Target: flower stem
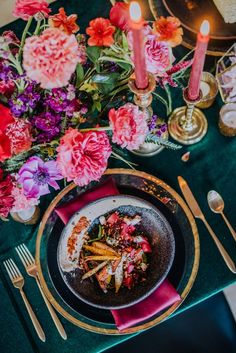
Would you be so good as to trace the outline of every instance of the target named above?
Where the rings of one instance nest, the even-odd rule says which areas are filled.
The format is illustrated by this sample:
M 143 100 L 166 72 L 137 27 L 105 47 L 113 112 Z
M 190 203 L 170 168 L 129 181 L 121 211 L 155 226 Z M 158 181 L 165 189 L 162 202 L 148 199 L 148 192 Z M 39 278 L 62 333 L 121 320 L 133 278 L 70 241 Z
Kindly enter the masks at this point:
M 34 17 L 30 17 L 27 23 L 22 35 L 20 48 L 19 53 L 19 57 L 21 57 L 23 49 L 25 42 L 26 36 L 32 22 L 33 18 Z
M 168 110 L 168 105 L 164 98 L 155 92 L 152 93 L 152 94 L 157 97 L 158 100 L 164 105 L 165 105 L 167 112 Z
M 193 49 L 190 51 L 182 58 L 181 59 L 179 62 L 180 63 L 184 61 L 193 53 L 195 49 Z
M 10 65 L 14 67 L 17 71 L 20 74 L 18 75 L 22 75 L 23 74 L 23 70 L 20 63 L 19 59 L 19 55 L 18 58 L 15 58 L 10 52 L 10 56 L 9 54 L 8 60 L 9 60 L 11 64 Z
M 41 22 L 41 20 L 39 20 L 38 22 L 37 20 L 37 24 L 34 32 L 34 35 L 38 35 L 40 30 Z
M 172 100 L 170 91 L 168 85 L 165 85 L 165 89 L 167 96 L 168 100 L 168 104 L 167 115 L 169 115 L 172 111 Z
M 112 150 L 111 157 L 112 157 L 116 159 L 120 160 L 127 164 L 130 168 L 135 170 L 134 166 L 132 165 L 137 165 L 137 164 L 130 162 L 129 161 L 125 159 L 121 156 L 113 151 Z
M 80 132 L 95 131 L 108 131 L 112 130 L 110 126 L 105 126 L 105 127 L 89 128 L 80 129 Z

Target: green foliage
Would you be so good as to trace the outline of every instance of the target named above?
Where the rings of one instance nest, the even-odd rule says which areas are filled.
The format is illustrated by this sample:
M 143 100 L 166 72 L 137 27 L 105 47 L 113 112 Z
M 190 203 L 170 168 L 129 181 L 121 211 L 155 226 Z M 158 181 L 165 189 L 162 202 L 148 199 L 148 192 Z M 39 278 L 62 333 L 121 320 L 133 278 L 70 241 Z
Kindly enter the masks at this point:
M 99 73 L 101 74 L 96 74 L 92 77 L 91 81 L 96 84 L 100 92 L 105 95 L 109 93 L 116 87 L 118 82 L 117 82 L 120 76 L 120 74 L 118 73 Z
M 77 63 L 76 72 L 76 87 L 78 88 L 83 81 L 84 77 L 84 70 L 83 66 L 79 63 L 78 65 Z
M 152 134 L 149 134 L 146 138 L 145 142 L 151 143 L 155 143 L 156 144 L 173 150 L 177 150 L 182 148 L 182 146 L 180 145 L 178 145 L 167 140 L 162 139 L 162 138 Z
M 100 56 L 101 52 L 101 48 L 96 46 L 88 46 L 86 49 L 87 55 L 90 60 L 91 60 L 95 65 Z
M 100 100 L 95 101 L 93 102 L 92 111 L 93 113 L 96 109 L 98 112 L 101 112 L 102 108 Z

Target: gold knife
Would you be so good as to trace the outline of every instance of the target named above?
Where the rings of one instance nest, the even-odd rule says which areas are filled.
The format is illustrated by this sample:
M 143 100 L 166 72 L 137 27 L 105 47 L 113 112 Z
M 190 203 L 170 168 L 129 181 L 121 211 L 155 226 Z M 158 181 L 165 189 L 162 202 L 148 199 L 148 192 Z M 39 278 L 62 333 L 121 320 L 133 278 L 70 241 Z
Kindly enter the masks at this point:
M 198 204 L 187 183 L 181 176 L 178 176 L 178 182 L 181 190 L 187 203 L 195 218 L 202 220 L 213 239 L 226 264 L 230 270 L 234 273 L 236 273 L 236 267 L 233 261 L 217 237 L 205 218 Z

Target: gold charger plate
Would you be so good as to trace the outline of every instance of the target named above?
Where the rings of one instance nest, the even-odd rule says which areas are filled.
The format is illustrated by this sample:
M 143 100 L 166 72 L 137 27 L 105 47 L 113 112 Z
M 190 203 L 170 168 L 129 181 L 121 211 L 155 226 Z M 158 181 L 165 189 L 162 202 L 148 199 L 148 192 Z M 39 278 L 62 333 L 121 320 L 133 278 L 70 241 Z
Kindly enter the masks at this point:
M 122 334 L 130 334 L 150 328 L 161 322 L 167 318 L 183 303 L 194 283 L 197 273 L 199 264 L 200 250 L 199 238 L 196 224 L 192 215 L 182 198 L 169 186 L 161 180 L 153 176 L 143 172 L 135 170 L 116 168 L 118 169 L 108 169 L 102 178 L 103 181 L 110 177 L 114 179 L 118 187 L 123 187 L 122 192 L 125 193 L 127 188 L 136 195 L 154 200 L 169 213 L 169 221 L 172 216 L 181 218 L 182 226 L 186 231 L 186 237 L 184 245 L 184 255 L 189 261 L 183 264 L 184 272 L 179 271 L 180 281 L 177 288 L 182 300 L 159 313 L 135 326 L 124 330 Z M 96 320 L 92 320 L 74 311 L 61 300 L 53 285 L 50 277 L 47 273 L 47 257 L 45 247 L 47 243 L 47 238 L 50 234 L 56 216 L 55 209 L 59 204 L 67 201 L 85 190 L 77 187 L 74 183 L 72 183 L 59 193 L 51 203 L 45 213 L 39 227 L 36 243 L 36 261 L 39 272 L 39 278 L 43 291 L 51 303 L 60 314 L 72 323 L 84 329 L 101 334 L 119 335 L 120 333 L 116 328 L 114 324 L 102 323 Z M 174 286 L 175 273 L 169 278 Z M 181 261 L 182 254 L 179 251 L 179 257 L 176 261 Z M 174 272 L 178 271 L 178 262 L 176 262 Z M 69 197 L 66 201 L 64 197 Z M 178 238 L 178 233 L 174 235 Z M 90 184 L 87 189 L 91 188 Z
M 236 23 L 232 24 L 226 24 L 223 19 L 212 0 L 187 0 L 183 1 L 161 0 L 148 0 L 149 5 L 152 15 L 156 19 L 160 16 L 173 16 L 179 18 L 179 19 L 184 30 L 184 33 L 182 45 L 190 49 L 194 49 L 196 42 L 196 37 L 203 19 L 208 19 L 211 26 L 211 39 L 208 46 L 207 54 L 213 56 L 222 56 L 236 40 Z

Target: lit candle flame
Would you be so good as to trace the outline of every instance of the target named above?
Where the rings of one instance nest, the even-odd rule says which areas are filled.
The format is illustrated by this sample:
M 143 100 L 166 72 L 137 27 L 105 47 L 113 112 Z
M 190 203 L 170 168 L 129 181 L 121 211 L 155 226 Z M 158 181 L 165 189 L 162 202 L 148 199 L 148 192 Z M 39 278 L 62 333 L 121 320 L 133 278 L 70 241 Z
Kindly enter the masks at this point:
M 131 20 L 135 22 L 139 22 L 141 20 L 142 16 L 140 5 L 136 1 L 132 1 L 130 4 L 129 10 L 130 14 L 130 16 Z
M 200 30 L 201 34 L 204 36 L 208 36 L 210 31 L 210 25 L 208 21 L 206 20 L 204 20 L 201 25 Z

